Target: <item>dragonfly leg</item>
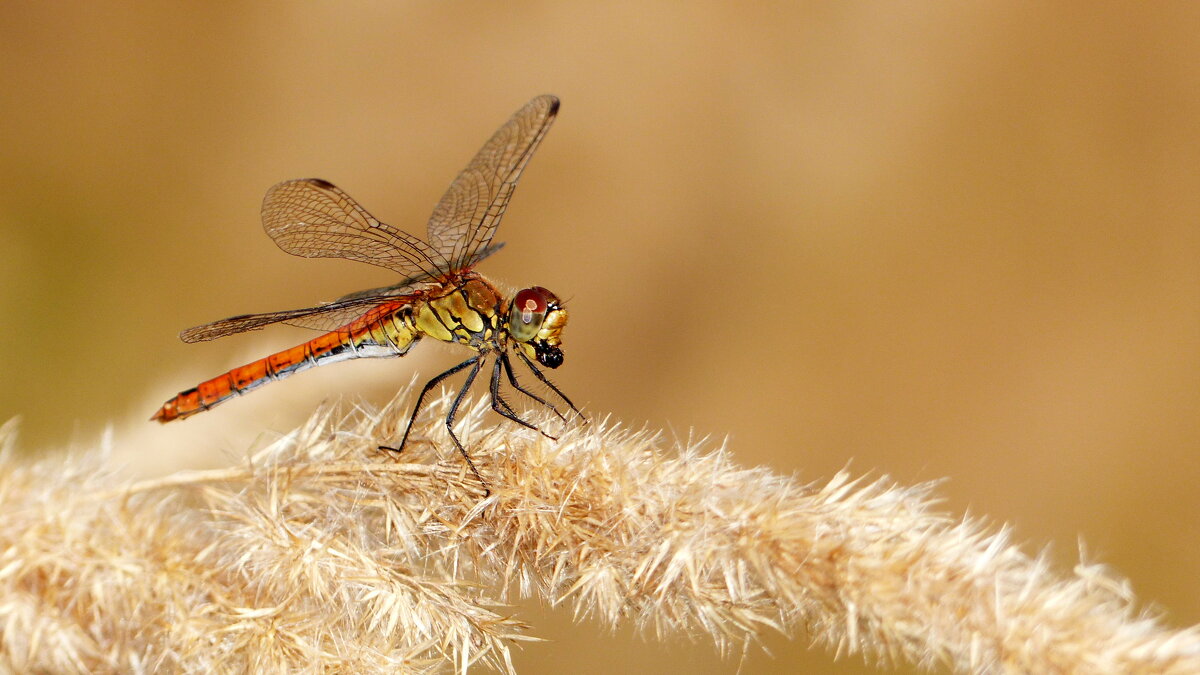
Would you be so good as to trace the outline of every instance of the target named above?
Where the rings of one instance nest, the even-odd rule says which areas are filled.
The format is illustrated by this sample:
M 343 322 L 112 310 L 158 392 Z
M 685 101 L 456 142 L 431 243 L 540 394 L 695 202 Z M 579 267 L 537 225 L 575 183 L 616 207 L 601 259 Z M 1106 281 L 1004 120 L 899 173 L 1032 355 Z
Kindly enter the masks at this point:
M 400 453 L 406 444 L 415 421 L 421 410 L 425 399 L 429 392 L 444 380 L 473 364 L 480 357 L 476 356 L 453 367 L 428 381 L 420 393 L 409 420 L 400 444 L 395 447 L 380 445 L 377 449 Z
M 540 397 L 522 387 L 517 380 L 507 352 L 500 352 L 500 359 L 510 383 L 513 388 L 539 403 L 548 408 L 561 420 L 566 422 L 566 417 L 552 404 Z
M 468 365 L 472 366 L 461 389 L 455 398 L 446 419 L 446 427 L 452 439 L 473 473 L 483 486 L 485 490 L 485 498 L 490 495 L 490 489 L 487 482 L 483 478 L 462 443 L 453 430 L 453 424 L 459 408 L 480 370 L 484 359 L 484 354 L 479 354 L 456 367 L 449 372 L 457 372 Z
M 563 401 L 567 403 L 570 407 L 579 417 L 586 424 L 588 420 L 582 413 L 564 393 L 550 381 L 524 353 L 517 351 L 517 355 L 533 373 L 539 380 L 557 394 Z
M 503 399 L 499 390 L 501 369 L 505 360 L 502 352 L 493 366 L 490 389 L 492 409 L 501 415 L 521 425 L 538 432 L 552 440 L 558 439 L 535 425 L 520 418 L 509 404 Z

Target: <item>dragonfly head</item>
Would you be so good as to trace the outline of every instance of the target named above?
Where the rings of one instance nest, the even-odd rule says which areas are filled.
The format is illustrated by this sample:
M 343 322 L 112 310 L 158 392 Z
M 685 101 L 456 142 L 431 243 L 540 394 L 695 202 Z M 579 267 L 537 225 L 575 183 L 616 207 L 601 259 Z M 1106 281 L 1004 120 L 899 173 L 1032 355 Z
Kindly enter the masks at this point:
M 508 315 L 508 331 L 525 354 L 547 367 L 556 368 L 563 363 L 560 334 L 566 323 L 568 316 L 558 297 L 543 287 L 533 287 L 519 291 L 511 302 Z

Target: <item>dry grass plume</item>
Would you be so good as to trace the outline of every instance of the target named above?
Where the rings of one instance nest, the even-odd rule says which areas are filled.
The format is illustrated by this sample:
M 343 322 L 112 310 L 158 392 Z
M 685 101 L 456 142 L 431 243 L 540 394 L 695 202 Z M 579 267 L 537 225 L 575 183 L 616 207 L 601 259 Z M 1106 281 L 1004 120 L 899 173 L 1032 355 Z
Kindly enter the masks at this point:
M 632 621 L 652 636 L 701 635 L 723 652 L 735 653 L 767 632 L 803 633 L 837 651 L 964 672 L 1200 672 L 1200 633 L 1170 629 L 1136 610 L 1127 587 L 1096 566 L 1081 565 L 1067 575 L 1011 545 L 1006 531 L 952 518 L 934 509 L 931 485 L 910 487 L 838 474 L 823 485 L 803 485 L 761 469 L 738 468 L 725 450 L 684 447 L 600 421 L 567 431 L 558 442 L 495 419 L 480 403 L 464 416 L 463 431 L 493 492 L 488 499 L 447 441 L 435 407 L 402 456 L 379 452 L 407 411 L 401 403 L 376 414 L 323 410 L 237 467 L 133 483 L 106 467 L 105 452 L 25 463 L 15 456 L 13 424 L 0 428 L 0 510 L 0 668 L 9 672 L 454 672 L 477 666 L 511 672 L 510 649 L 537 632 L 506 613 L 503 603 L 513 593 L 573 605 L 584 619 L 610 625 Z

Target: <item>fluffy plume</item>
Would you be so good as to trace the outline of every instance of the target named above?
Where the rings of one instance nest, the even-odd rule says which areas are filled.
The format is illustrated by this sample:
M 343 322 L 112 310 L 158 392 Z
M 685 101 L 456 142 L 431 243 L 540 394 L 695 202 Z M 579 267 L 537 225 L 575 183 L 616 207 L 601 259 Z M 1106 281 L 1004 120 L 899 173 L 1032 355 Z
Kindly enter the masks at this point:
M 25 464 L 7 447 L 0 459 L 0 668 L 12 672 L 317 672 L 461 672 L 474 665 L 511 672 L 510 649 L 536 632 L 503 611 L 510 593 L 573 605 L 583 619 L 610 625 L 632 621 L 654 637 L 681 633 L 706 637 L 722 652 L 735 651 L 769 631 L 801 632 L 841 652 L 966 672 L 1200 672 L 1200 634 L 1195 630 L 1173 631 L 1134 610 L 1129 590 L 1098 567 L 1082 565 L 1067 576 L 1011 545 L 1006 530 L 989 532 L 979 521 L 956 521 L 932 508 L 932 486 L 901 487 L 884 478 L 867 481 L 841 473 L 823 485 L 805 486 L 762 469 L 739 469 L 724 450 L 673 446 L 658 435 L 599 422 L 566 430 L 557 442 L 505 422 L 497 426 L 483 402 L 466 412 L 460 429 L 492 491 L 488 497 L 453 449 L 439 421 L 446 401 L 432 409 L 401 456 L 376 449 L 394 438 L 406 408 L 395 403 L 377 414 L 324 411 L 233 469 L 186 473 L 134 484 L 106 470 L 104 452 Z M 11 447 L 14 426 L 0 427 L 0 442 Z

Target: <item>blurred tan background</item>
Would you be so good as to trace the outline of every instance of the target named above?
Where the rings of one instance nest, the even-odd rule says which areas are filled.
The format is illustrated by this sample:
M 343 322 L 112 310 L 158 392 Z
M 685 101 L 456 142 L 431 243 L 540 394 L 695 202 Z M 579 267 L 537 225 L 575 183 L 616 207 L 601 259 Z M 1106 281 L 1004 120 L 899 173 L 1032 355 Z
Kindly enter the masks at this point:
M 528 98 L 550 91 L 564 100 L 560 118 L 527 171 L 499 234 L 509 246 L 480 269 L 507 285 L 545 285 L 569 300 L 572 316 L 557 382 L 593 413 L 677 434 L 726 436 L 740 461 L 819 481 L 845 466 L 910 482 L 942 478 L 947 509 L 1011 523 L 1031 553 L 1048 544 L 1062 571 L 1076 561 L 1078 545 L 1131 580 L 1136 593 L 1177 627 L 1200 622 L 1200 8 L 1188 2 L 1096 7 L 1007 3 L 906 7 L 847 4 L 445 3 L 312 4 L 76 4 L 0 8 L 0 418 L 23 416 L 23 447 L 40 451 L 91 444 L 113 423 L 120 457 L 142 473 L 235 461 L 261 435 L 296 425 L 323 401 L 340 397 L 382 404 L 400 386 L 450 365 L 461 352 L 425 344 L 405 359 L 361 361 L 304 374 L 181 424 L 158 427 L 145 421 L 163 400 L 205 378 L 314 335 L 287 327 L 201 345 L 180 344 L 179 329 L 232 314 L 297 307 L 393 281 L 384 270 L 347 262 L 292 258 L 262 233 L 257 212 L 264 190 L 281 179 L 316 175 L 336 182 L 387 222 L 419 234 L 440 192 L 494 129 Z M 649 644 L 528 605 L 518 611 L 553 643 L 526 647 L 517 657 L 521 672 L 734 672 L 704 641 Z M 836 662 L 799 636 L 750 655 L 741 672 L 874 672 L 856 656 Z M 223 454 L 199 456 L 215 439 Z

